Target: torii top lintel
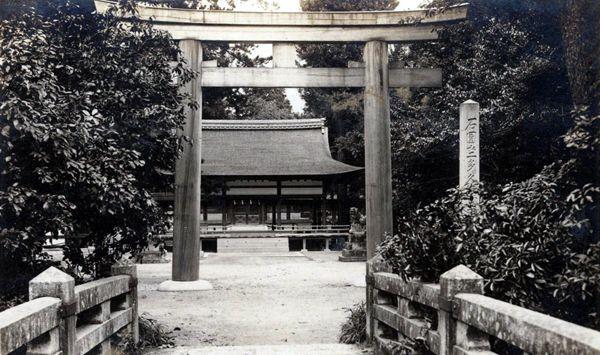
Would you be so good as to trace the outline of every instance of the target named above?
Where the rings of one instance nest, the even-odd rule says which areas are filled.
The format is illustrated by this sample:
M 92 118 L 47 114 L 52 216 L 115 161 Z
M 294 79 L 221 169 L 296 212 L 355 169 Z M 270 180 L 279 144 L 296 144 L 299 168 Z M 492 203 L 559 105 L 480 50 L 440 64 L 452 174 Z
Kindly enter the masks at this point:
M 153 22 L 155 27 L 170 32 L 174 39 L 193 39 L 204 41 L 269 43 L 280 42 L 304 43 L 329 42 L 365 42 L 375 40 L 394 42 L 433 40 L 437 39 L 436 27 L 449 22 L 465 19 L 467 15 L 467 4 L 461 4 L 441 10 L 423 9 L 404 11 L 321 12 L 259 12 L 213 11 L 146 6 L 137 6 L 140 18 Z M 115 3 L 107 0 L 95 0 L 96 9 L 102 13 Z

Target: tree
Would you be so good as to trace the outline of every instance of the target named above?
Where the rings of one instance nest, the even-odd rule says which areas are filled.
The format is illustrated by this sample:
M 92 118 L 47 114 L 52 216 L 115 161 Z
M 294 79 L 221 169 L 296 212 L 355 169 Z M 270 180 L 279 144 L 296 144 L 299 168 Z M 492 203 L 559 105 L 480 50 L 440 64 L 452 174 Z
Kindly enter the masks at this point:
M 291 107 L 283 89 L 276 88 L 270 89 L 230 88 L 204 88 L 203 93 L 203 119 L 270 119 L 291 118 L 295 117 L 292 112 Z M 253 54 L 255 44 L 245 43 L 230 44 L 226 42 L 212 42 L 203 44 L 203 60 L 216 60 L 219 67 L 239 66 L 244 67 L 254 67 L 263 66 L 269 62 L 271 58 L 262 58 Z M 228 0 L 225 6 L 217 0 L 152 0 L 148 1 L 134 0 L 138 2 L 158 6 L 192 9 L 230 11 L 235 9 L 235 1 Z M 268 9 L 276 7 L 275 3 L 265 0 L 261 0 L 257 3 L 262 7 Z M 253 113 L 261 117 L 252 117 Z
M 578 106 L 587 106 L 591 115 L 598 114 L 600 106 L 600 2 L 589 0 L 580 1 L 564 0 L 564 7 L 562 19 L 562 33 L 565 49 L 565 60 L 568 73 L 573 103 Z
M 0 0 L 0 20 L 4 20 L 16 15 L 32 11 L 42 15 L 46 15 L 54 11 L 53 9 L 61 5 L 65 5 L 68 0 Z M 82 11 L 90 12 L 94 11 L 95 7 L 93 0 L 76 0 L 76 2 Z
M 296 117 L 292 112 L 291 104 L 282 90 L 267 90 L 249 93 L 247 100 L 247 107 L 242 108 L 243 111 L 238 113 L 238 117 L 242 118 L 262 120 L 275 119 L 293 119 Z
M 363 124 L 363 114 L 362 89 L 305 89 L 300 92 L 306 103 L 305 114 L 315 117 L 326 117 L 329 129 L 332 152 L 338 159 L 348 163 L 360 166 L 364 165 L 364 156 L 363 149 L 356 150 L 354 137 L 362 138 Z M 316 45 L 298 45 L 298 54 L 308 67 L 347 67 L 349 61 L 362 61 L 363 51 L 363 45 L 355 44 L 314 44 Z M 302 0 L 300 4 L 303 11 L 356 11 L 379 10 L 393 10 L 399 3 L 395 0 L 379 0 L 375 1 L 365 0 L 339 1 L 333 0 Z M 357 187 L 359 192 L 365 186 Z
M 153 30 L 149 24 L 134 19 L 126 25 L 119 22 L 114 9 L 105 15 L 92 14 L 74 5 L 50 5 L 44 14 L 28 11 L 11 20 L 2 22 L 0 28 L 0 150 L 3 164 L 0 169 L 0 265 L 2 284 L 15 277 L 24 281 L 48 262 L 42 247 L 47 237 L 67 239 L 63 257 L 72 273 L 82 275 L 103 276 L 114 261 L 129 253 L 134 255 L 147 245 L 151 236 L 165 231 L 169 224 L 151 195 L 150 191 L 165 189 L 173 183 L 172 175 L 163 173 L 173 171 L 178 149 L 186 140 L 177 141 L 174 131 L 183 124 L 182 105 L 192 104 L 189 97 L 178 90 L 194 74 L 183 66 L 177 46 L 167 34 Z M 170 63 L 174 61 L 178 62 L 174 70 L 181 80 L 174 84 Z M 80 246 L 90 246 L 89 254 L 83 254 Z M 129 3 L 123 9 L 131 9 Z
M 577 173 L 573 182 L 576 187 L 570 195 L 575 199 L 592 200 L 594 204 L 588 204 L 582 211 L 590 221 L 594 233 L 593 240 L 600 241 L 600 183 L 600 130 L 598 126 L 600 122 L 600 4 L 596 1 L 576 1 L 566 0 L 564 6 L 564 14 L 562 20 L 562 33 L 565 46 L 565 61 L 568 73 L 572 100 L 575 106 L 574 113 L 574 126 L 565 137 L 565 141 L 573 153 L 569 159 Z
M 413 46 L 413 52 L 400 57 L 407 60 L 416 54 L 439 53 L 429 58 L 452 58 L 463 66 L 449 73 L 445 88 L 412 95 L 421 101 L 411 107 L 411 99 L 398 109 L 412 114 L 428 108 L 420 119 L 430 136 L 430 141 L 407 140 L 403 144 L 427 158 L 431 148 L 445 150 L 445 141 L 433 141 L 434 137 L 451 137 L 455 129 L 445 123 L 430 122 L 440 111 L 450 113 L 450 106 L 476 93 L 488 102 L 482 116 L 487 116 L 483 134 L 501 139 L 499 143 L 485 143 L 482 147 L 502 170 L 497 170 L 498 176 L 487 176 L 484 185 L 479 187 L 477 208 L 465 214 L 464 204 L 472 195 L 469 191 L 423 192 L 421 196 L 441 196 L 423 207 L 405 212 L 398 219 L 398 234 L 384 242 L 380 249 L 384 256 L 404 278 L 417 277 L 424 281 L 436 281 L 441 273 L 459 264 L 467 265 L 486 279 L 486 292 L 497 298 L 598 329 L 598 299 L 600 292 L 599 185 L 600 117 L 597 113 L 598 80 L 596 28 L 600 5 L 590 2 L 555 1 L 550 3 L 538 0 L 522 2 L 500 1 L 472 2 L 474 17 L 467 23 L 453 26 L 444 31 L 442 52 L 425 45 Z M 427 162 L 410 172 L 421 171 L 439 175 Z M 410 137 L 413 126 L 402 128 L 400 137 Z M 539 133 L 526 129 L 533 122 L 537 122 Z M 476 50 L 459 46 L 465 40 L 475 46 Z M 490 79 L 481 84 L 467 74 Z M 441 103 L 434 98 L 440 91 L 446 93 Z M 506 150 L 514 154 L 510 162 L 503 155 Z M 448 1 L 437 1 L 435 5 L 448 5 Z M 526 153 L 535 148 L 534 159 Z M 439 65 L 453 65 L 442 60 Z M 414 167 L 409 161 L 405 166 Z
M 304 115 L 315 117 L 325 117 L 329 132 L 329 137 L 332 153 L 338 160 L 354 165 L 364 166 L 363 127 L 363 97 L 361 89 L 332 89 L 320 88 L 318 89 L 301 89 L 301 94 L 306 104 Z M 347 67 L 349 61 L 362 61 L 364 45 L 350 43 L 348 44 L 315 44 L 298 46 L 298 56 L 305 62 L 307 67 Z M 379 0 L 375 1 L 367 0 L 338 1 L 333 0 L 302 0 L 300 4 L 303 11 L 355 11 L 378 10 L 393 10 L 399 3 L 395 0 Z M 364 193 L 364 179 L 362 175 L 350 181 L 345 181 L 348 185 L 348 190 L 342 193 L 351 205 L 358 206 L 364 203 L 361 197 Z M 349 206 L 342 206 L 343 211 L 349 211 Z
M 469 3 L 469 20 L 446 27 L 440 31 L 440 41 L 411 44 L 407 50 L 397 50 L 392 56 L 409 67 L 435 67 L 443 69 L 444 81 L 442 88 L 404 91 L 399 95 L 393 95 L 391 101 L 394 191 L 395 214 L 400 215 L 421 203 L 426 204 L 444 195 L 446 190 L 457 185 L 458 177 L 458 108 L 460 103 L 472 98 L 481 104 L 481 168 L 482 180 L 494 184 L 526 180 L 561 155 L 560 138 L 569 127 L 571 102 L 561 36 L 560 18 L 561 8 L 556 3 L 542 0 L 514 1 L 499 0 L 483 1 L 476 0 Z M 448 6 L 461 1 L 433 1 L 430 6 L 438 7 Z

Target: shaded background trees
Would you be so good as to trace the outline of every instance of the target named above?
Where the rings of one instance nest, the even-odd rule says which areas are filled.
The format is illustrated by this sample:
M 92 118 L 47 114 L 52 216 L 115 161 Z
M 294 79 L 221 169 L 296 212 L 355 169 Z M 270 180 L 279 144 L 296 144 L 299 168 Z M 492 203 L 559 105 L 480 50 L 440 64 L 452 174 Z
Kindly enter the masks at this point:
M 441 88 L 414 90 L 395 96 L 392 100 L 393 134 L 393 162 L 395 195 L 395 210 L 399 214 L 422 203 L 426 203 L 443 195 L 445 190 L 456 186 L 458 179 L 458 105 L 469 98 L 478 101 L 482 107 L 481 134 L 481 180 L 491 183 L 503 183 L 523 180 L 532 176 L 544 166 L 558 157 L 559 137 L 566 132 L 570 119 L 571 102 L 561 39 L 560 8 L 544 1 L 471 1 L 469 21 L 448 26 L 440 32 L 440 42 L 411 44 L 406 51 L 396 51 L 395 58 L 410 67 L 438 67 L 444 71 L 444 83 Z M 436 1 L 431 6 L 447 6 L 458 2 L 450 1 Z
M 301 89 L 301 94 L 306 103 L 305 110 L 305 115 L 312 117 L 325 117 L 329 131 L 329 139 L 333 157 L 348 164 L 364 167 L 363 122 L 363 95 L 361 89 L 348 88 L 350 89 Z M 364 44 L 321 44 L 301 45 L 297 46 L 298 56 L 306 67 L 347 67 L 349 61 L 362 61 Z M 380 10 L 393 10 L 399 3 L 395 0 L 379 0 L 375 1 L 365 0 L 339 1 L 333 0 L 301 0 L 300 4 L 303 11 L 357 11 Z M 345 181 L 348 190 L 341 192 L 346 195 L 345 201 L 349 204 L 341 207 L 345 212 L 352 206 L 362 207 L 364 203 L 364 176 L 358 175 L 351 181 Z
M 65 239 L 64 258 L 68 271 L 79 277 L 101 277 L 112 263 L 125 255 L 134 255 L 147 246 L 153 235 L 165 233 L 171 225 L 164 211 L 151 196 L 151 192 L 172 190 L 174 165 L 180 144 L 190 144 L 185 140 L 176 141 L 175 131 L 183 122 L 182 105 L 191 104 L 188 96 L 181 93 L 178 88 L 193 75 L 181 65 L 177 43 L 166 33 L 153 30 L 152 26 L 135 20 L 130 28 L 120 23 L 112 12 L 106 15 L 93 14 L 93 1 L 85 0 L 70 4 L 65 0 L 21 1 L 0 1 L 2 20 L 0 24 L 0 154 L 0 279 L 5 288 L 2 296 L 23 295 L 30 277 L 53 261 L 41 249 L 47 238 Z M 293 118 L 290 105 L 282 90 L 268 90 L 257 92 L 250 90 L 215 89 L 207 90 L 204 116 L 208 119 L 249 118 Z M 252 55 L 253 45 L 215 44 L 206 45 L 205 60 L 217 59 L 221 65 L 258 66 L 269 61 Z M 216 9 L 218 2 L 169 2 L 169 5 Z M 134 11 L 135 1 L 120 1 L 123 10 Z M 180 61 L 174 71 L 169 63 Z M 173 81 L 173 71 L 179 76 L 179 82 Z
M 267 89 L 245 88 L 204 88 L 203 93 L 203 119 L 292 119 L 296 117 L 292 112 L 292 108 L 283 90 L 278 88 Z M 203 60 L 216 60 L 219 67 L 235 66 L 240 67 L 257 67 L 266 65 L 271 61 L 270 57 L 261 57 L 255 54 L 256 45 L 249 43 L 237 43 L 233 44 L 215 42 L 203 43 Z M 226 1 L 227 6 L 216 0 L 158 0 L 142 1 L 134 0 L 139 3 L 179 8 L 216 10 L 235 10 L 235 0 Z M 267 10 L 274 5 L 264 0 L 261 5 Z
M 347 163 L 361 166 L 364 165 L 364 154 L 361 142 L 356 142 L 358 146 L 355 146 L 353 137 L 357 135 L 362 137 L 363 125 L 363 108 L 362 89 L 302 89 L 301 94 L 306 103 L 305 111 L 307 115 L 314 117 L 325 117 L 329 128 L 332 152 L 339 159 Z M 314 45 L 298 45 L 298 55 L 307 67 L 347 67 L 349 61 L 362 61 L 364 44 L 314 44 Z M 375 1 L 363 0 L 342 1 L 330 0 L 301 0 L 300 4 L 303 11 L 357 11 L 380 10 L 393 10 L 398 4 L 398 0 L 379 0 Z
M 444 71 L 444 87 L 433 89 L 398 89 L 391 92 L 392 141 L 395 215 L 401 215 L 422 203 L 428 203 L 441 196 L 458 182 L 458 105 L 469 98 L 479 101 L 485 110 L 482 116 L 482 176 L 484 180 L 499 183 L 531 177 L 560 154 L 558 145 L 560 136 L 566 132 L 570 122 L 571 99 L 564 60 L 561 32 L 560 7 L 544 1 L 472 1 L 469 21 L 449 26 L 440 32 L 440 41 L 390 46 L 391 61 L 403 63 L 407 67 L 438 67 Z M 331 135 L 333 153 L 339 159 L 352 164 L 363 165 L 364 159 L 362 90 L 308 89 L 302 91 L 308 115 L 327 117 Z M 299 45 L 298 53 L 307 66 L 346 67 L 349 60 L 362 61 L 362 44 L 335 45 Z M 397 1 L 307 1 L 300 2 L 304 11 L 385 10 L 395 9 Z M 452 5 L 454 1 L 436 1 L 429 6 L 441 7 Z M 356 181 L 354 191 L 362 191 L 362 181 Z
M 446 69 L 445 87 L 438 89 L 415 92 L 399 105 L 400 112 L 411 112 L 405 120 L 419 119 L 400 130 L 399 138 L 414 135 L 413 142 L 396 151 L 399 159 L 421 158 L 425 161 L 415 169 L 410 160 L 404 165 L 393 167 L 405 171 L 405 175 L 395 175 L 396 194 L 412 190 L 415 195 L 395 207 L 408 212 L 398 215 L 397 235 L 383 242 L 380 251 L 401 276 L 420 278 L 425 281 L 436 281 L 443 272 L 459 264 L 465 264 L 485 278 L 485 291 L 494 297 L 598 329 L 598 319 L 600 291 L 599 227 L 600 117 L 598 113 L 598 25 L 600 18 L 600 3 L 591 1 L 472 1 L 470 21 L 446 27 L 442 32 L 441 47 L 422 44 L 412 45 L 409 52 L 400 53 L 399 58 L 410 63 L 421 64 L 426 57 Z M 481 160 L 483 185 L 479 190 L 479 205 L 470 212 L 464 210 L 465 191 L 443 190 L 456 185 L 457 105 L 467 97 L 482 102 Z M 411 188 L 416 175 L 421 179 L 435 178 L 426 189 Z M 454 1 L 434 1 L 434 6 L 447 6 Z M 448 159 L 453 163 L 448 169 L 438 170 Z M 424 131 L 414 131 L 414 124 L 425 127 Z M 428 117 L 439 117 L 431 123 Z

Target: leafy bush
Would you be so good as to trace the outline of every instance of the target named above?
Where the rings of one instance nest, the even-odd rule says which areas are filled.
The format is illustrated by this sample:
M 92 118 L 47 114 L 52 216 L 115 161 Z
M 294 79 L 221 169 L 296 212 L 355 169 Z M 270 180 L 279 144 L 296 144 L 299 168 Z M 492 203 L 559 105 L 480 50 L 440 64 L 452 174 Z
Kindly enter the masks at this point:
M 418 204 L 428 204 L 444 196 L 446 190 L 454 187 L 457 179 L 459 105 L 469 98 L 481 104 L 481 175 L 489 184 L 502 184 L 531 178 L 546 165 L 556 160 L 560 150 L 556 149 L 561 137 L 568 130 L 570 101 L 567 75 L 561 42 L 560 1 L 530 0 L 513 1 L 505 0 L 469 0 L 469 19 L 441 28 L 439 40 L 434 42 L 417 42 L 409 44 L 410 50 L 399 50 L 395 59 L 410 66 L 442 68 L 445 83 L 440 87 L 407 91 L 403 96 L 391 96 L 393 184 L 399 187 L 394 195 L 394 214 L 399 215 L 415 209 Z M 461 0 L 436 0 L 428 3 L 428 7 L 441 7 L 466 2 Z
M 356 304 L 350 308 L 344 309 L 349 313 L 345 322 L 342 326 L 339 338 L 339 343 L 350 344 L 363 344 L 366 340 L 366 305 L 364 301 Z
M 596 300 L 600 298 L 600 260 L 599 256 L 600 243 L 588 243 L 585 236 L 590 232 L 580 219 L 574 224 L 571 205 L 558 193 L 557 182 L 561 180 L 556 169 L 548 168 L 542 173 L 522 183 L 505 185 L 500 191 L 482 186 L 478 188 L 479 203 L 469 199 L 472 191 L 450 190 L 447 196 L 400 219 L 398 234 L 384 241 L 379 250 L 383 256 L 404 279 L 418 278 L 426 282 L 438 282 L 441 274 L 459 264 L 465 265 L 484 277 L 486 294 L 505 301 L 549 314 L 588 326 L 598 328 L 598 305 Z
M 464 190 L 450 189 L 445 197 L 399 218 L 396 235 L 385 240 L 378 250 L 400 276 L 406 279 L 417 278 L 427 282 L 438 282 L 441 274 L 459 264 L 465 265 L 485 278 L 485 292 L 492 297 L 600 330 L 600 303 L 600 264 L 599 209 L 600 191 L 598 157 L 600 146 L 600 116 L 589 115 L 584 108 L 574 113 L 574 125 L 563 138 L 567 151 L 564 159 L 546 167 L 538 175 L 519 183 L 511 183 L 501 186 L 476 186 Z
M 178 145 L 174 132 L 183 122 L 182 104 L 190 104 L 189 97 L 180 93 L 179 88 L 194 74 L 183 67 L 177 46 L 168 34 L 154 30 L 151 26 L 135 19 L 125 24 L 119 22 L 114 9 L 106 15 L 87 13 L 75 5 L 55 6 L 51 4 L 44 13 L 26 12 L 0 25 L 0 225 L 0 278 L 3 283 L 20 274 L 35 274 L 38 264 L 46 262 L 42 246 L 47 237 L 67 239 L 64 257 L 72 272 L 98 277 L 107 273 L 111 264 L 127 253 L 135 254 L 146 246 L 151 236 L 167 229 L 168 221 L 150 194 L 151 190 L 162 190 L 172 184 L 172 175 L 163 173 L 173 171 Z M 175 69 L 181 80 L 174 84 L 170 64 L 179 61 Z M 91 246 L 89 255 L 82 254 L 81 246 Z

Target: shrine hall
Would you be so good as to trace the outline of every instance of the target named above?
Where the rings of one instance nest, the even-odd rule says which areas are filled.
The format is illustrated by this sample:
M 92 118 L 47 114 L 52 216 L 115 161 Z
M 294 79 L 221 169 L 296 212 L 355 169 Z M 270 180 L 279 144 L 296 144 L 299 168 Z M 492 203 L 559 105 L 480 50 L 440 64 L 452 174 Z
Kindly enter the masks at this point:
M 333 159 L 330 151 L 328 131 L 323 118 L 313 119 L 273 120 L 202 120 L 202 127 L 202 224 L 206 226 L 253 227 L 276 230 L 278 226 L 294 227 L 348 224 L 348 207 L 345 203 L 347 175 L 360 173 L 364 168 L 349 165 Z M 171 193 L 161 199 L 172 199 Z

